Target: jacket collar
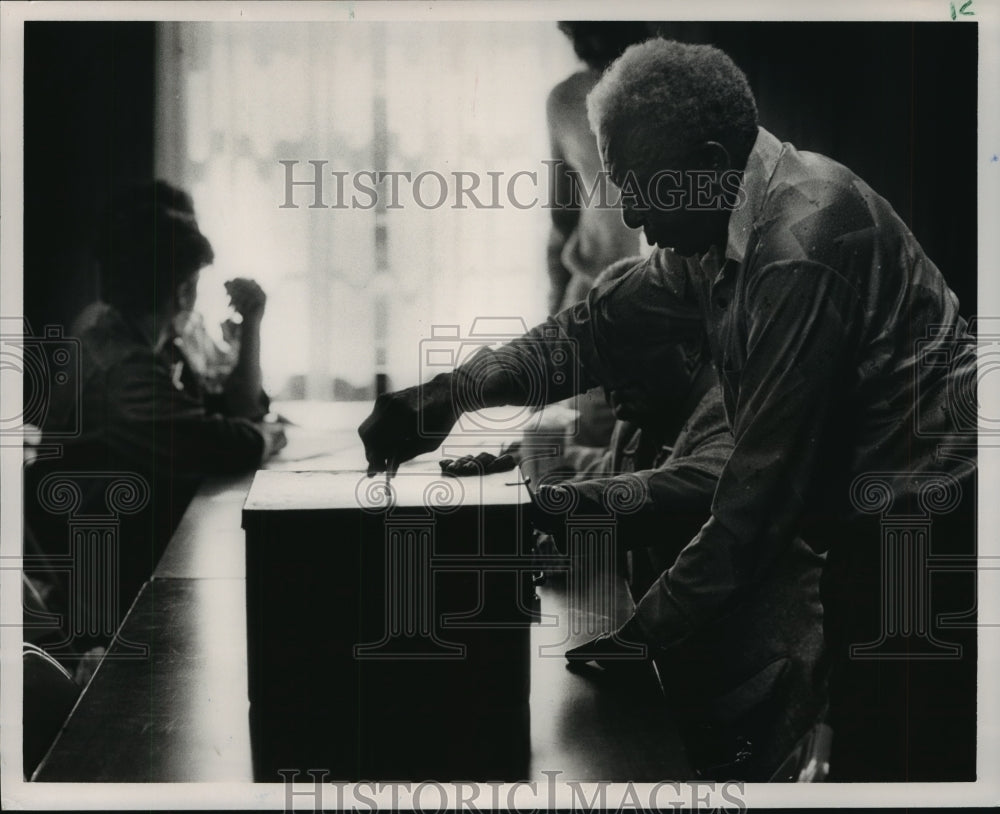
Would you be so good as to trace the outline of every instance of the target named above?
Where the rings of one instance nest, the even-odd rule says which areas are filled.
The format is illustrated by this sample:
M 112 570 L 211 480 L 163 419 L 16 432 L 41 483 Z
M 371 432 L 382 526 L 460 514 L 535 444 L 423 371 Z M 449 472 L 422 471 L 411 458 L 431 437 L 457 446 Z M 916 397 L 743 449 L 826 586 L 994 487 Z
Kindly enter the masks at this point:
M 743 204 L 734 210 L 729 218 L 727 244 L 725 254 L 726 258 L 740 263 L 744 260 L 753 228 L 762 209 L 767 190 L 784 147 L 776 137 L 762 127 L 758 127 L 758 134 L 744 170 L 741 186 L 744 196 Z

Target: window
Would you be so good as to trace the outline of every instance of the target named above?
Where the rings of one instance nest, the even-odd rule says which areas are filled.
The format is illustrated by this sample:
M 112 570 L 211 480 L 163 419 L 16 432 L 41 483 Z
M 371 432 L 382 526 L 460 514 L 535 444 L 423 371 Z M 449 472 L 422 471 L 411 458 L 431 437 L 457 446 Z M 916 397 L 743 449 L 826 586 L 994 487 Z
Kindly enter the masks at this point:
M 433 325 L 456 325 L 466 331 L 479 316 L 520 317 L 529 327 L 545 317 L 545 244 L 548 231 L 545 102 L 550 87 L 577 68 L 571 46 L 552 22 L 475 23 L 163 23 L 159 27 L 158 173 L 192 193 L 200 224 L 216 250 L 216 263 L 202 274 L 198 306 L 213 327 L 227 315 L 223 281 L 239 275 L 256 278 L 269 294 L 261 346 L 266 388 L 277 398 L 371 398 L 376 373 L 386 373 L 393 389 L 421 381 L 420 341 L 430 337 Z M 323 208 L 314 208 L 316 188 L 304 184 L 286 188 L 286 180 L 312 181 L 319 166 Z M 397 198 L 391 196 L 391 178 L 376 179 L 365 172 L 396 172 Z

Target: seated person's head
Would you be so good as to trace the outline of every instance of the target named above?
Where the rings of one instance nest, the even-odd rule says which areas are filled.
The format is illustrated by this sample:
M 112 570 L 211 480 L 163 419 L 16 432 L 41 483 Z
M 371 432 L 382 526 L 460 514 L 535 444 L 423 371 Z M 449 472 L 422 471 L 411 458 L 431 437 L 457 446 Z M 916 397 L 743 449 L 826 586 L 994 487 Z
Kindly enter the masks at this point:
M 724 245 L 729 214 L 738 201 L 732 176 L 743 170 L 759 131 L 755 100 L 744 74 L 723 51 L 708 45 L 694 45 L 660 39 L 652 39 L 627 49 L 606 72 L 587 98 L 589 122 L 597 137 L 605 167 L 612 181 L 622 190 L 622 218 L 630 228 L 642 228 L 649 243 L 688 256 L 705 253 L 712 245 Z
M 626 354 L 618 353 L 615 358 L 629 360 L 617 366 L 617 379 L 605 388 L 606 397 L 617 419 L 627 421 L 646 429 L 676 432 L 712 381 L 703 329 L 699 329 L 680 342 L 659 339 L 656 334 L 646 334 L 646 341 Z M 595 288 L 614 282 L 642 262 L 640 257 L 619 260 L 604 270 L 595 282 Z
M 621 54 L 630 45 L 645 40 L 651 36 L 650 28 L 645 22 L 625 21 L 563 21 L 558 23 L 558 27 L 572 42 L 577 57 L 593 70 L 602 71 Z
M 212 247 L 197 225 L 191 198 L 187 193 L 160 180 L 130 189 L 115 198 L 101 222 L 97 257 L 101 271 L 101 298 L 124 314 L 137 317 L 152 315 L 168 318 L 193 306 L 200 269 L 214 260 Z

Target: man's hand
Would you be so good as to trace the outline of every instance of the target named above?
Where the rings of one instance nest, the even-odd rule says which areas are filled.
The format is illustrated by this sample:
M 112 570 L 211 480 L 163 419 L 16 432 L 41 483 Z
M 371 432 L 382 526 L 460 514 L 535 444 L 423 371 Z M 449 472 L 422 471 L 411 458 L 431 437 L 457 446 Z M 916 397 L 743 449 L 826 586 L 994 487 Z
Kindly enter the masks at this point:
M 372 414 L 360 425 L 358 432 L 365 447 L 369 476 L 382 472 L 393 475 L 400 463 L 437 448 L 451 431 L 459 415 L 452 392 L 450 374 L 441 374 L 425 384 L 377 397 Z
M 571 513 L 580 516 L 607 516 L 607 510 L 598 502 L 592 500 L 584 495 L 571 483 L 550 484 L 541 484 L 532 496 L 531 513 L 531 523 L 535 529 L 554 535 L 558 540 L 563 534 L 567 517 Z
M 235 278 L 224 283 L 226 291 L 229 296 L 231 306 L 244 320 L 255 321 L 259 322 L 262 318 L 266 303 L 266 294 L 259 284 L 252 279 L 244 278 Z
M 636 620 L 632 617 L 616 631 L 601 635 L 583 644 L 568 650 L 565 655 L 570 668 L 575 668 L 592 662 L 609 673 L 624 674 L 629 673 L 649 659 L 651 655 L 649 647 Z

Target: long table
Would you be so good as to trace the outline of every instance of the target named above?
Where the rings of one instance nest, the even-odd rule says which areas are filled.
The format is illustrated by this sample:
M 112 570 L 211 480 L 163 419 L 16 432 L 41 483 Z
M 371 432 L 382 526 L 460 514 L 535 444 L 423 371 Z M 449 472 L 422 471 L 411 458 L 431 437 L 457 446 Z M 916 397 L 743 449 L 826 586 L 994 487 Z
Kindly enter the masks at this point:
M 247 679 L 244 554 L 240 512 L 253 475 L 206 479 L 186 512 L 151 579 L 142 588 L 108 653 L 32 780 L 44 782 L 253 782 Z M 611 601 L 581 603 L 577 592 L 572 602 L 563 579 L 554 574 L 539 590 L 542 621 L 531 629 L 530 779 L 545 780 L 544 772 L 560 772 L 559 780 L 655 781 L 690 778 L 690 770 L 651 669 L 638 672 L 628 687 L 608 680 L 597 672 L 568 671 L 561 652 L 597 633 L 613 629 L 631 613 L 632 603 L 623 581 L 614 579 Z M 357 468 L 361 454 L 355 428 L 364 414 L 356 405 L 301 406 L 301 427 L 289 427 L 290 447 L 267 466 L 290 469 Z M 136 644 L 148 647 L 147 656 L 136 656 Z

